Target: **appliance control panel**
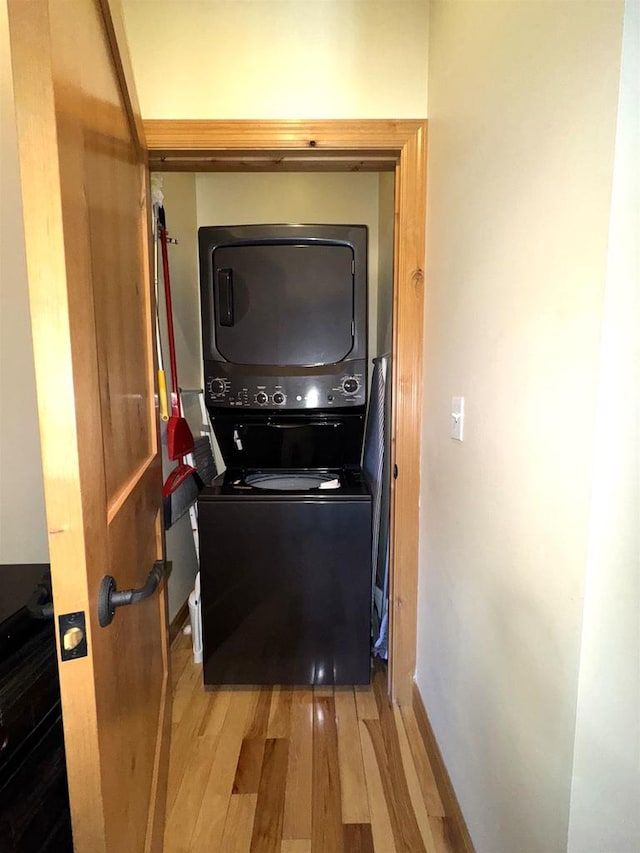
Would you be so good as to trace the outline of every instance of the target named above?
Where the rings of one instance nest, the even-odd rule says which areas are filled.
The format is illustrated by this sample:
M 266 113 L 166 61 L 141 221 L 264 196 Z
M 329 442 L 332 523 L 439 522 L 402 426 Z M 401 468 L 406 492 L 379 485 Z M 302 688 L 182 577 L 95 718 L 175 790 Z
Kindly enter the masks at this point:
M 302 410 L 340 408 L 362 406 L 366 403 L 366 362 L 359 362 L 341 366 L 345 369 L 326 375 L 301 374 L 285 376 L 270 376 L 240 373 L 237 368 L 227 371 L 224 364 L 205 362 L 205 399 L 209 406 L 237 409 Z

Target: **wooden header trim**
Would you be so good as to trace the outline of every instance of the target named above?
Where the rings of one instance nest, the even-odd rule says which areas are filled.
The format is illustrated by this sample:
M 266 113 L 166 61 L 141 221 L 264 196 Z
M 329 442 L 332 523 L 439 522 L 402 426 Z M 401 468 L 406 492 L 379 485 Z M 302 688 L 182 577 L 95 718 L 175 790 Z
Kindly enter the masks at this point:
M 152 169 L 174 171 L 392 171 L 409 140 L 426 125 L 422 120 L 334 120 L 318 121 L 296 120 L 257 121 L 249 120 L 208 121 L 192 120 L 176 121 L 164 120 L 148 120 L 143 122 Z
M 310 150 L 377 151 L 382 148 L 399 152 L 425 123 L 421 120 L 293 120 L 226 120 L 218 121 L 196 120 L 147 120 L 143 122 L 148 148 L 151 154 L 164 150 L 168 153 L 239 151 L 257 151 L 267 149 L 292 151 Z

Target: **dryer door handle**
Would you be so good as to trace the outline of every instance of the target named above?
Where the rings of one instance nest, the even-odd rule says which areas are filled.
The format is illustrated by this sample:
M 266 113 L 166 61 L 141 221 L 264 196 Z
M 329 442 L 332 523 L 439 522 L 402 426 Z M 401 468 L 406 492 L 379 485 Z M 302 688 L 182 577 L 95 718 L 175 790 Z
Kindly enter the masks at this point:
M 302 429 L 310 427 L 335 428 L 339 427 L 341 424 L 333 423 L 329 423 L 317 421 L 310 421 L 305 423 L 298 422 L 296 423 L 269 423 L 268 426 L 270 428 L 282 430 L 298 429 L 302 428 Z
M 231 268 L 221 269 L 217 270 L 218 284 L 218 311 L 219 321 L 221 326 L 234 326 L 233 298 L 233 273 Z

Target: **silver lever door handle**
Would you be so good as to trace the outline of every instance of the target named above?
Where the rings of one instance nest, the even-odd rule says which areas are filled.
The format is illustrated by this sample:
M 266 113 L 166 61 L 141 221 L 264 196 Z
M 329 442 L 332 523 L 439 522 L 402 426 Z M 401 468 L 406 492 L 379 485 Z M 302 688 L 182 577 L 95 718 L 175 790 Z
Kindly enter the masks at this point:
M 130 589 L 118 591 L 115 579 L 109 575 L 104 576 L 101 582 L 98 595 L 98 616 L 100 626 L 104 628 L 112 622 L 117 607 L 129 605 L 144 600 L 153 594 L 164 577 L 166 569 L 164 561 L 156 561 L 148 576 L 145 585 L 137 589 Z

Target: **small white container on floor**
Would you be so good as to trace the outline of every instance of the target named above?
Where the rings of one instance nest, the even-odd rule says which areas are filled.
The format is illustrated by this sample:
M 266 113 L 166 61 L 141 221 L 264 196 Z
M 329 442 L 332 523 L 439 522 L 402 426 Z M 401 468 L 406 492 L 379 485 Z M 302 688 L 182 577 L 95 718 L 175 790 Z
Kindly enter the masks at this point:
M 194 589 L 189 596 L 188 601 L 191 630 L 194 663 L 202 663 L 203 654 L 202 637 L 201 603 L 200 594 L 200 572 L 196 576 Z

